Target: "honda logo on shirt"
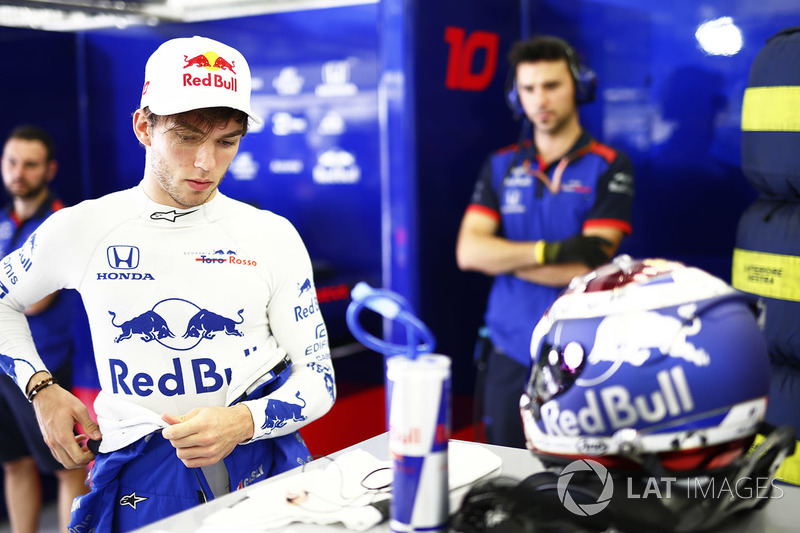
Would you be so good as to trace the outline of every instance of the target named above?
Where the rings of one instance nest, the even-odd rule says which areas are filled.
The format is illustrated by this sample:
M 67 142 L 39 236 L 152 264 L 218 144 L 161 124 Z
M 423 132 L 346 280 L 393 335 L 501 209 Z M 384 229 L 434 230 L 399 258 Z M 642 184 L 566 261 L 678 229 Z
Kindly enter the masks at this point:
M 127 270 L 131 270 L 138 267 L 140 254 L 138 247 L 123 245 L 108 246 L 107 253 L 107 257 L 109 266 L 114 269 Z

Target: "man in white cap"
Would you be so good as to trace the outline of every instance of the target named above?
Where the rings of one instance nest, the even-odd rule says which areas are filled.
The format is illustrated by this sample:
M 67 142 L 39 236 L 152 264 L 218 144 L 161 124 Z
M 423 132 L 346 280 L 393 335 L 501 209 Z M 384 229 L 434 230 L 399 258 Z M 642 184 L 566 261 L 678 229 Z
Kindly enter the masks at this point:
M 71 526 L 77 530 L 128 531 L 298 465 L 311 459 L 297 429 L 327 413 L 335 399 L 334 375 L 316 295 L 309 255 L 296 230 L 286 219 L 226 197 L 217 189 L 247 130 L 248 119 L 261 122 L 250 107 L 250 70 L 244 57 L 233 48 L 205 37 L 172 39 L 161 45 L 147 62 L 140 108 L 133 114 L 133 129 L 146 154 L 144 176 L 139 186 L 63 209 L 47 220 L 20 249 L 3 258 L 0 273 L 0 365 L 30 398 L 52 454 L 67 468 L 78 468 L 94 460 L 90 493 L 75 500 Z M 93 423 L 81 401 L 56 384 L 33 347 L 22 310 L 48 293 L 67 287 L 80 291 L 89 317 L 101 391 L 95 403 L 99 427 Z M 86 435 L 74 436 L 75 423 L 80 423 Z

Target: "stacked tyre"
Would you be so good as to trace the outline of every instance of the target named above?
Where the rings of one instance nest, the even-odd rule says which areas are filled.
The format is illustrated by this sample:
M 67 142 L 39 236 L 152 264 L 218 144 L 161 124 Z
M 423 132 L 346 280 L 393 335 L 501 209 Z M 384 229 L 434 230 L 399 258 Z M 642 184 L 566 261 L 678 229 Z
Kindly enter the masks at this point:
M 748 181 L 759 193 L 759 197 L 745 212 L 740 219 L 733 259 L 732 283 L 737 289 L 757 295 L 763 307 L 763 329 L 772 365 L 772 380 L 766 421 L 774 425 L 793 424 L 800 439 L 800 64 L 800 26 L 786 29 L 771 37 L 757 56 L 751 68 L 742 108 L 742 169 Z M 793 459 L 800 463 L 800 458 L 796 453 Z

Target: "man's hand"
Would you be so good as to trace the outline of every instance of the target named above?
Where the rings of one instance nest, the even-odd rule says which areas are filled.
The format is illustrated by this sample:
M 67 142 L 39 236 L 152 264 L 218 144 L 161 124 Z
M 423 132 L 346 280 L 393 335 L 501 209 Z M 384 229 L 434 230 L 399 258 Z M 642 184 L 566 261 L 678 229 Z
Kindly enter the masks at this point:
M 599 236 L 586 236 L 579 234 L 562 241 L 554 242 L 545 242 L 543 250 L 543 264 L 557 264 L 573 262 L 580 262 L 592 269 L 606 263 L 610 260 L 609 256 L 600 245 L 610 247 L 613 243 Z
M 45 441 L 54 457 L 67 469 L 79 468 L 86 465 L 94 459 L 94 454 L 85 447 L 80 444 L 90 438 L 94 440 L 100 440 L 102 436 L 97 425 L 92 420 L 85 405 L 76 397 L 58 385 L 51 385 L 39 391 L 34 398 L 32 404 Z M 76 422 L 81 425 L 86 434 L 75 436 L 74 431 Z
M 162 414 L 162 419 L 171 425 L 163 430 L 162 435 L 176 448 L 177 456 L 188 467 L 200 467 L 215 464 L 231 453 L 236 445 L 252 438 L 254 431 L 252 417 L 248 408 L 242 404 L 231 407 L 213 407 L 197 408 L 182 416 L 175 416 L 168 414 Z

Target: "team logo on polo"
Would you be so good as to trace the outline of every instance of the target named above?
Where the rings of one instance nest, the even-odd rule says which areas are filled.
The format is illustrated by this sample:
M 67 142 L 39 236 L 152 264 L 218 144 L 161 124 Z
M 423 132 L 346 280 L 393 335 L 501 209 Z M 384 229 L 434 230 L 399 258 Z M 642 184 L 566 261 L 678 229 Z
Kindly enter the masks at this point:
M 117 319 L 117 313 L 109 310 L 111 317 L 111 325 L 120 330 L 113 342 L 118 343 L 136 338 L 147 343 L 154 341 L 170 349 L 183 351 L 192 349 L 202 341 L 214 339 L 217 334 L 236 336 L 244 336 L 236 327 L 244 322 L 243 309 L 239 309 L 235 319 L 201 307 L 187 300 L 176 298 L 161 300 L 150 309 L 127 319 L 123 316 Z

